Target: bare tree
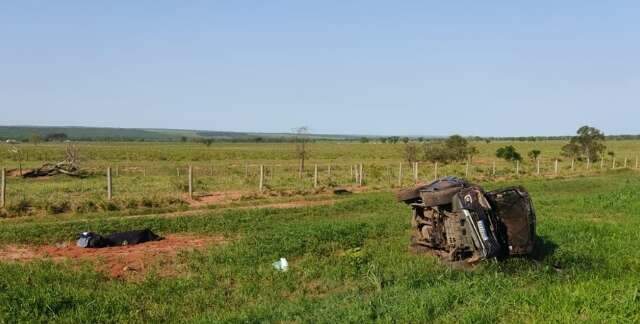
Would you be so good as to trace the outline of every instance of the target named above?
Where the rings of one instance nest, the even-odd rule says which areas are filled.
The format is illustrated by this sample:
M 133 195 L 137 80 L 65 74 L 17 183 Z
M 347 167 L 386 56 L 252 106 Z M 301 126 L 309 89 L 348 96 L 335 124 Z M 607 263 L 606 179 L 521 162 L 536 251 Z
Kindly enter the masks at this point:
M 309 128 L 305 126 L 300 126 L 302 127 L 295 128 L 294 131 L 296 135 L 296 153 L 297 157 L 300 161 L 300 165 L 299 176 L 301 178 L 305 168 L 305 161 L 307 157 L 307 144 L 306 146 L 308 140 Z

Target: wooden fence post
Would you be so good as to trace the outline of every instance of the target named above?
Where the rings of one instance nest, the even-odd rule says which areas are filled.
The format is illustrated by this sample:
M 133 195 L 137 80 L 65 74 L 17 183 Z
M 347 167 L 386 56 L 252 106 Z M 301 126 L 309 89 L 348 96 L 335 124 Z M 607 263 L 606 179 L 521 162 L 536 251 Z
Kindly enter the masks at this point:
M 516 160 L 516 176 L 520 176 L 519 175 L 520 161 L 518 160 Z
M 492 164 L 492 176 L 495 176 L 496 174 L 496 161 L 494 160 Z
M 465 177 L 466 179 L 469 175 L 469 161 L 467 161 L 465 167 Z
M 329 164 L 327 170 L 327 175 L 330 179 L 331 177 L 331 164 Z
M 180 168 L 178 168 L 180 167 L 176 168 L 177 172 L 177 176 L 180 177 Z
M 318 166 L 319 165 L 315 164 L 314 169 L 314 188 L 317 188 L 318 184 Z
M 189 165 L 188 172 L 188 190 L 189 198 L 192 199 L 193 199 L 193 170 L 192 165 Z
M 402 176 L 403 170 L 403 165 L 401 161 L 399 164 L 398 182 L 398 186 L 401 187 L 402 187 L 402 180 L 403 174 Z
M 537 170 L 536 172 L 537 176 L 540 176 L 540 160 L 538 157 L 536 160 L 537 166 Z
M 624 162 L 624 168 L 627 168 L 628 164 L 628 159 L 629 158 L 625 157 Z
M 414 179 L 415 183 L 418 183 L 419 175 L 419 163 L 417 162 L 415 162 L 414 167 Z
M 6 204 L 6 169 L 3 167 L 0 172 L 0 208 L 4 208 Z
M 617 158 L 613 157 L 612 164 L 612 169 L 615 169 L 616 167 L 616 159 Z
M 363 165 L 361 162 L 359 172 L 359 180 L 358 185 L 361 186 L 362 186 L 363 182 L 364 174 Z
M 358 178 L 359 178 L 357 165 L 352 165 L 352 169 L 354 170 L 354 176 L 352 180 L 353 180 L 356 185 L 358 182 Z
M 110 200 L 112 199 L 112 180 L 111 167 L 108 167 L 107 170 L 107 199 Z
M 587 171 L 589 171 L 591 167 L 591 161 L 589 157 L 587 157 Z
M 434 167 L 434 180 L 437 180 L 438 178 L 438 162 L 435 162 Z
M 263 192 L 264 182 L 264 165 L 260 165 L 259 185 L 259 191 L 262 192 Z
M 555 161 L 554 174 L 557 175 L 558 175 L 558 160 L 556 159 Z
M 146 167 L 143 167 L 143 177 L 146 177 L 147 173 L 146 171 Z

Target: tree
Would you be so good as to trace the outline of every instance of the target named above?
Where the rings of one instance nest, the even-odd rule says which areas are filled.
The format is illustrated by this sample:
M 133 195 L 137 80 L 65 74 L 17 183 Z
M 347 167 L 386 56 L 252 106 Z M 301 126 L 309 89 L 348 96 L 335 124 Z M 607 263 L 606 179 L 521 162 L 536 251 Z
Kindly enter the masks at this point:
M 424 145 L 424 159 L 428 161 L 435 162 L 461 161 L 472 157 L 478 153 L 478 150 L 474 147 L 469 145 L 468 140 L 459 135 L 453 135 L 443 142 L 435 143 L 429 142 Z
M 365 137 L 361 137 L 360 140 L 360 142 L 364 144 L 364 143 L 368 143 L 369 142 L 369 138 Z
M 402 140 L 402 142 L 406 144 L 410 141 L 409 137 L 403 137 Z
M 307 126 L 302 126 L 295 129 L 294 130 L 296 137 L 296 153 L 297 157 L 300 161 L 299 177 L 302 177 L 302 173 L 304 172 L 305 166 L 305 161 L 307 157 L 307 151 L 306 144 L 308 140 L 308 136 L 309 130 Z
M 508 161 L 521 161 L 522 157 L 512 145 L 510 145 L 498 149 L 496 152 L 496 157 L 504 159 Z
M 29 140 L 32 144 L 37 145 L 42 142 L 43 139 L 41 135 L 37 133 L 32 133 Z
M 577 144 L 573 143 L 569 143 L 569 144 L 564 145 L 561 150 L 561 155 L 565 157 L 571 158 L 575 158 L 580 159 L 582 154 L 582 150 L 580 146 Z
M 48 141 L 58 141 L 62 142 L 63 141 L 68 140 L 68 138 L 67 134 L 63 133 L 52 133 L 47 135 L 46 134 L 45 140 Z
M 383 137 L 379 139 L 382 144 L 388 143 L 387 142 L 387 138 Z
M 406 143 L 404 149 L 405 160 L 410 163 L 413 163 L 418 161 L 418 156 L 419 148 L 417 144 L 415 143 Z
M 528 156 L 532 161 L 536 161 L 539 157 L 542 151 L 535 149 L 528 152 Z
M 605 150 L 606 146 L 602 143 L 605 141 L 605 135 L 599 130 L 593 127 L 588 126 L 584 126 L 579 128 L 576 132 L 577 136 L 572 137 L 569 144 L 565 145 L 562 149 L 563 155 L 568 154 L 572 157 L 580 159 L 588 158 L 592 161 L 597 161 Z
M 181 136 L 180 140 L 182 141 L 180 142 L 187 142 L 187 137 L 185 136 Z

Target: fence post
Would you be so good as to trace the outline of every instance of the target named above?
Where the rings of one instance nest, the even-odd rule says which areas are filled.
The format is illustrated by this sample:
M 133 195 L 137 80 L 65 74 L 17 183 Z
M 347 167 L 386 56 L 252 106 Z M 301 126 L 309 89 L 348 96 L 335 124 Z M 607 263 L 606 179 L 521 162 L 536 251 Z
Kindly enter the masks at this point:
M 264 165 L 261 164 L 260 167 L 259 184 L 259 191 L 262 192 L 263 192 L 264 182 Z
M 176 168 L 177 172 L 177 176 L 180 177 L 180 168 L 178 168 L 180 167 Z
M 495 176 L 496 174 L 496 162 L 494 159 L 492 166 L 492 176 Z
M 110 200 L 112 199 L 112 180 L 111 167 L 108 167 L 107 170 L 107 199 Z
M 418 167 L 419 169 L 419 163 L 417 162 L 415 162 L 414 167 L 414 179 L 415 183 L 418 183 L 419 176 L 419 172 Z
M 591 162 L 589 157 L 587 157 L 587 171 L 589 171 L 591 166 Z
M 299 166 L 299 179 L 302 179 L 303 177 L 303 171 L 304 173 L 303 167 L 304 159 L 300 159 Z
M 628 162 L 628 158 L 626 157 L 625 156 L 624 163 L 624 168 L 627 168 L 628 163 L 626 162 Z
M 434 167 L 434 180 L 437 180 L 438 178 L 438 162 L 435 162 Z
M 402 187 L 402 181 L 403 165 L 401 161 L 399 164 L 398 182 L 398 186 L 401 187 Z
M 465 178 L 468 177 L 469 173 L 469 161 L 466 162 L 465 171 Z
M 558 175 L 558 160 L 556 159 L 555 161 L 554 174 L 557 175 Z
M 192 165 L 189 165 L 188 172 L 188 190 L 189 198 L 192 199 L 193 197 L 193 170 Z
M 330 179 L 331 177 L 331 164 L 329 164 L 328 167 L 327 171 L 327 175 Z
M 146 167 L 143 167 L 143 175 L 145 178 L 147 174 L 146 171 Z
M 537 171 L 536 172 L 537 176 L 540 176 L 540 159 L 538 158 L 536 158 L 537 167 Z
M 352 180 L 353 180 L 356 185 L 358 182 L 359 177 L 358 173 L 358 169 L 357 165 L 352 165 L 352 169 L 354 170 L 354 176 Z
M 359 186 L 362 186 L 363 182 L 364 174 L 363 165 L 361 162 L 360 166 L 359 175 Z
M 314 169 L 314 188 L 317 188 L 318 184 L 318 166 L 319 165 L 315 164 Z
M 616 159 L 617 158 L 613 157 L 612 165 L 612 169 L 615 169 L 616 165 Z
M 516 160 L 516 176 L 520 176 L 519 175 L 520 161 L 518 160 Z
M 4 208 L 6 204 L 6 169 L 2 168 L 0 172 L 0 208 Z

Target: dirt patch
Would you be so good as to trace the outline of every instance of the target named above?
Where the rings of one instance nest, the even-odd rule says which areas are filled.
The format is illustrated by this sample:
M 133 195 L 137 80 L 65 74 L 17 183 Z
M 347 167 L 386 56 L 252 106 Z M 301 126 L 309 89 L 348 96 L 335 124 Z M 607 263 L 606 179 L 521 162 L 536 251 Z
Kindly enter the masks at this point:
M 90 261 L 96 264 L 96 269 L 103 272 L 113 278 L 139 278 L 152 269 L 157 270 L 159 275 L 166 276 L 171 276 L 182 272 L 180 268 L 182 266 L 177 258 L 178 252 L 200 250 L 210 246 L 224 244 L 228 241 L 221 236 L 202 236 L 178 234 L 174 235 L 167 235 L 164 240 L 129 246 L 104 248 L 100 249 L 88 249 L 76 247 L 74 242 L 67 242 L 53 246 L 48 245 L 40 246 L 28 246 L 8 245 L 0 248 L 0 261 L 7 262 L 27 262 L 39 260 L 66 261 Z
M 188 202 L 192 207 L 200 207 L 208 205 L 227 203 L 239 200 L 243 197 L 244 193 L 240 191 L 230 191 L 226 192 L 216 192 L 198 196 L 195 196 L 192 200 L 186 194 L 183 199 Z
M 304 200 L 302 201 L 295 201 L 269 204 L 254 206 L 241 207 L 238 209 L 249 209 L 262 208 L 285 209 L 290 208 L 311 207 L 316 206 L 331 205 L 336 202 L 333 200 L 324 200 L 312 201 Z

